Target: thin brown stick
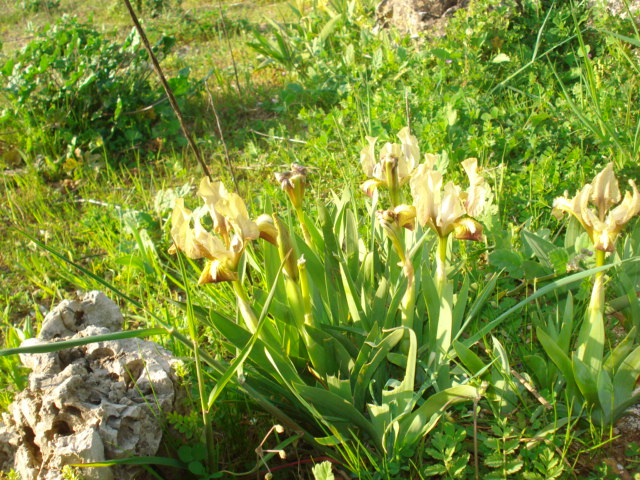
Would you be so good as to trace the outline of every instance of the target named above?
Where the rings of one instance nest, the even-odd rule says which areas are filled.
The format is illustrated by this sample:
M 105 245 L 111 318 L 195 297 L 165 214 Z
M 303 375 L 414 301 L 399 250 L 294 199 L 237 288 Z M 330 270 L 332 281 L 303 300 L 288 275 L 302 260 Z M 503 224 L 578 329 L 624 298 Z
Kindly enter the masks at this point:
M 200 151 L 193 139 L 185 123 L 184 118 L 173 93 L 165 77 L 158 61 L 151 47 L 147 37 L 129 0 L 123 0 L 128 10 L 137 31 L 141 38 L 151 60 L 154 68 L 157 74 L 169 100 L 170 104 L 178 119 L 183 133 L 204 173 L 211 181 L 212 179 L 210 172 L 203 159 Z
M 552 408 L 552 405 L 539 393 L 537 389 L 526 380 L 523 376 L 518 373 L 515 369 L 511 368 L 510 372 L 541 404 L 548 410 Z
M 219 135 L 222 143 L 227 164 L 229 168 L 231 174 L 235 189 L 236 193 L 239 193 L 238 184 L 235 173 L 235 170 L 229 154 L 222 130 L 221 125 L 215 104 L 212 94 L 210 90 L 207 82 L 205 80 L 205 88 L 208 95 L 210 105 L 213 111 Z

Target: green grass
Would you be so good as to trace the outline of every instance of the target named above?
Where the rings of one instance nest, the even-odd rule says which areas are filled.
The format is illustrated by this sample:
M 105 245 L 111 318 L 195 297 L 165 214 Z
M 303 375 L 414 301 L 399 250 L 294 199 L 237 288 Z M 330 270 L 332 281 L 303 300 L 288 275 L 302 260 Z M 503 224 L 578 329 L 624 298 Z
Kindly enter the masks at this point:
M 272 177 L 293 161 L 310 167 L 309 216 L 335 192 L 352 189 L 363 179 L 358 160 L 366 135 L 379 136 L 379 142 L 394 141 L 394 134 L 409 122 L 423 152 L 447 152 L 451 178 L 462 178 L 461 160 L 477 156 L 493 189 L 495 210 L 484 218 L 488 244 L 468 247 L 459 253 L 471 262 L 455 266 L 478 286 L 492 273 L 500 274 L 496 292 L 478 318 L 486 323 L 546 283 L 538 279 L 562 277 L 568 264 L 590 269 L 594 261 L 580 249 L 589 245 L 564 238 L 563 225 L 550 216 L 552 200 L 566 189 L 572 194 L 607 163 L 614 160 L 622 183 L 638 177 L 639 123 L 637 47 L 640 37 L 629 22 L 589 11 L 582 3 L 524 1 L 524 10 L 516 13 L 483 8 L 484 1 L 452 18 L 446 38 L 414 42 L 391 31 L 373 35 L 372 5 L 359 1 L 336 22 L 320 7 L 298 5 L 299 14 L 283 3 L 226 1 L 221 4 L 186 0 L 178 7 L 154 16 L 144 10 L 141 16 L 152 43 L 166 34 L 177 42 L 161 64 L 170 78 L 186 67 L 194 81 L 207 80 L 184 99 L 185 116 L 215 177 L 231 186 L 231 178 L 212 106 L 213 102 L 241 193 L 254 216 L 266 209 L 286 212 L 286 199 Z M 45 312 L 78 289 L 103 288 L 96 281 L 55 258 L 19 232 L 27 232 L 143 304 L 143 310 L 121 301 L 130 328 L 156 326 L 151 311 L 186 333 L 188 327 L 184 312 L 172 301 L 185 301 L 178 263 L 168 255 L 171 195 L 191 197 L 202 175 L 194 158 L 181 141 L 159 145 L 153 137 L 141 147 L 109 153 L 95 148 L 96 159 L 67 169 L 61 155 L 23 154 L 20 163 L 11 162 L 12 150 L 26 140 L 20 130 L 0 138 L 2 196 L 0 212 L 0 297 L 3 301 L 2 327 L 4 348 L 17 347 L 22 337 L 34 336 Z M 481 478 L 611 478 L 616 478 L 602 460 L 610 457 L 611 445 L 624 449 L 606 430 L 571 418 L 572 408 L 558 381 L 544 382 L 536 376 L 529 356 L 544 354 L 533 332 L 561 315 L 567 290 L 557 289 L 554 298 L 541 298 L 491 332 L 505 347 L 510 363 L 552 406 L 548 409 L 518 381 L 495 369 L 488 377 L 492 386 L 510 378 L 511 395 L 491 393 L 477 405 L 453 409 L 405 465 L 383 464 L 363 445 L 340 451 L 352 470 L 375 477 L 372 465 L 407 476 L 401 468 L 413 464 L 412 478 L 424 478 L 431 473 L 451 478 L 474 478 L 476 445 Z M 65 14 L 88 18 L 105 37 L 121 42 L 132 28 L 122 2 L 60 1 L 60 7 L 24 12 L 19 2 L 4 2 L 0 26 L 3 62 L 33 38 L 31 32 Z M 230 384 L 212 413 L 219 468 L 241 472 L 255 466 L 254 450 L 274 420 Z M 15 357 L 2 357 L 0 409 L 6 408 L 13 393 L 24 386 L 25 374 Z M 230 287 L 192 289 L 194 305 L 215 305 L 224 315 L 236 316 Z M 230 359 L 236 352 L 215 329 L 203 324 L 196 331 L 204 351 L 218 359 Z M 607 299 L 638 291 L 638 268 L 626 265 L 627 284 L 611 280 Z M 607 328 L 627 328 L 638 321 L 633 307 L 607 319 Z M 640 239 L 637 229 L 617 246 L 621 259 L 636 256 Z M 193 407 L 199 408 L 193 360 L 184 368 Z M 184 435 L 200 438 L 200 424 L 186 417 L 172 420 L 183 425 Z M 300 459 L 322 456 L 323 452 L 302 441 L 294 449 Z M 589 284 L 573 289 L 577 312 L 588 304 Z M 170 337 L 158 337 L 177 355 L 192 358 L 190 350 Z M 495 358 L 493 340 L 486 338 L 478 355 L 488 362 Z M 548 259 L 532 245 L 543 240 L 554 246 Z M 366 199 L 354 192 L 355 211 L 366 212 Z M 623 464 L 633 475 L 638 456 L 634 453 Z M 197 265 L 186 265 L 190 277 L 198 277 Z M 220 376 L 205 368 L 210 385 Z M 471 459 L 462 466 L 452 452 Z M 309 469 L 294 478 L 310 478 Z M 11 100 L 2 94 L 0 108 Z M 340 1 L 327 5 L 340 10 Z M 357 226 L 365 235 L 365 222 Z

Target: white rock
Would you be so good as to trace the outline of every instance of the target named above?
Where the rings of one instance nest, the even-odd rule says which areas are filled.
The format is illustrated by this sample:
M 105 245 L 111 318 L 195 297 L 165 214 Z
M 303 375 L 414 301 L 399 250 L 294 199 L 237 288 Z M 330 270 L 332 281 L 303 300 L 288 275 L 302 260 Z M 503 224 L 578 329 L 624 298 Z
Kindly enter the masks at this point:
M 53 353 L 20 355 L 24 365 L 32 369 L 27 389 L 18 395 L 0 424 L 0 466 L 5 470 L 13 468 L 26 480 L 50 480 L 62 478 L 61 470 L 67 464 L 102 461 L 133 456 L 152 456 L 156 454 L 162 439 L 162 429 L 157 420 L 173 410 L 176 399 L 176 384 L 171 365 L 176 361 L 168 352 L 153 342 L 134 338 L 114 341 L 97 342 Z M 38 339 L 26 340 L 25 345 L 93 336 L 117 331 L 121 328 L 123 319 L 117 305 L 100 292 L 90 292 L 80 301 L 63 301 L 46 316 Z M 130 466 L 81 470 L 87 478 L 99 480 L 127 480 L 136 474 Z

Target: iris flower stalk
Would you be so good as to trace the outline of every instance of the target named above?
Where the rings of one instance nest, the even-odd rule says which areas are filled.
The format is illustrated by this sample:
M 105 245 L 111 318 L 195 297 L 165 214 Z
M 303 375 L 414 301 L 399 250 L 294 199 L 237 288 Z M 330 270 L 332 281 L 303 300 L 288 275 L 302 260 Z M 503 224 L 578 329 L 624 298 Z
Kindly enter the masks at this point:
M 436 233 L 438 241 L 436 260 L 435 282 L 440 306 L 438 318 L 430 318 L 428 329 L 428 340 L 430 344 L 430 357 L 428 361 L 442 381 L 441 388 L 447 388 L 449 366 L 446 358 L 453 336 L 457 334 L 451 319 L 454 300 L 452 282 L 447 275 L 447 257 L 448 239 L 452 233 L 457 239 L 478 240 L 482 239 L 482 226 L 473 218 L 481 213 L 490 189 L 479 172 L 476 158 L 471 158 L 464 161 L 462 165 L 469 179 L 469 187 L 465 192 L 451 181 L 443 185 L 443 175 L 434 168 L 436 159 L 435 155 L 425 155 L 425 162 L 418 167 L 411 178 L 410 184 L 416 210 L 417 221 L 424 227 L 428 227 Z
M 469 188 L 465 191 L 450 181 L 443 186 L 443 175 L 434 168 L 436 159 L 435 155 L 425 155 L 425 162 L 418 167 L 412 177 L 410 183 L 418 221 L 423 227 L 427 227 L 434 231 L 438 238 L 438 243 L 436 259 L 436 285 L 439 295 L 442 295 L 447 279 L 447 246 L 449 236 L 453 233 L 456 238 L 467 240 L 480 240 L 482 236 L 482 226 L 473 218 L 479 215 L 484 207 L 490 189 L 479 172 L 476 158 L 469 158 L 461 163 L 469 179 Z
M 624 227 L 632 218 L 640 213 L 640 194 L 633 179 L 628 181 L 632 191 L 627 191 L 622 199 L 617 179 L 613 171 L 613 164 L 609 163 L 593 180 L 591 184 L 587 184 L 570 199 L 568 193 L 555 199 L 552 212 L 558 219 L 567 213 L 578 220 L 589 236 L 595 249 L 595 259 L 596 267 L 605 266 L 607 252 L 613 252 L 616 239 Z M 604 271 L 596 272 L 586 320 L 582 326 L 578 337 L 577 358 L 596 372 L 601 368 L 604 346 L 600 339 L 604 338 L 604 318 L 605 302 Z
M 399 265 L 403 268 L 403 272 L 407 280 L 407 287 L 400 306 L 401 316 L 401 325 L 408 328 L 414 329 L 414 314 L 416 294 L 414 269 L 412 264 L 406 253 L 406 248 L 403 240 L 404 234 L 403 229 L 414 230 L 415 226 L 416 208 L 410 205 L 401 205 L 391 209 L 377 212 L 378 219 L 386 234 L 390 240 L 400 260 Z M 408 337 L 401 345 L 401 350 L 408 350 Z
M 231 282 L 235 292 L 242 317 L 251 332 L 255 332 L 257 328 L 257 317 L 253 311 L 244 287 L 240 281 L 237 269 L 246 245 L 251 241 L 261 237 L 272 243 L 276 243 L 276 234 L 275 227 L 269 217 L 261 216 L 254 221 L 250 219 L 245 203 L 237 194 L 227 191 L 222 182 L 212 182 L 207 177 L 200 182 L 198 194 L 203 200 L 213 223 L 213 232 L 207 231 L 202 225 L 200 212 L 194 212 L 184 207 L 184 198 L 177 199 L 172 215 L 171 233 L 174 244 L 170 249 L 170 253 L 181 251 L 190 259 L 206 258 L 207 261 L 198 281 L 198 284 L 227 282 Z

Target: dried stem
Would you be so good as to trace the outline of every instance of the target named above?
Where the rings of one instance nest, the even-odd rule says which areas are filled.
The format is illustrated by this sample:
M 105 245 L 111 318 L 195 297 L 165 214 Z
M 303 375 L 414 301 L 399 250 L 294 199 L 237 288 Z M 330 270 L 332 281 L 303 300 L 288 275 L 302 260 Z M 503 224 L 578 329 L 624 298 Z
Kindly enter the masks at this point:
M 205 82 L 205 88 L 207 92 L 209 99 L 210 104 L 215 118 L 218 131 L 223 147 L 227 164 L 228 165 L 236 193 L 239 193 L 238 184 L 233 164 L 231 161 L 227 146 L 225 141 L 215 103 L 207 82 Z
M 137 31 L 141 38 L 151 60 L 154 68 L 157 74 L 169 100 L 170 104 L 178 119 L 183 133 L 204 173 L 211 181 L 212 179 L 209 170 L 204 162 L 200 151 L 193 139 L 185 123 L 184 118 L 173 93 L 166 79 L 158 61 L 151 47 L 147 37 L 129 0 L 123 0 L 128 10 Z

